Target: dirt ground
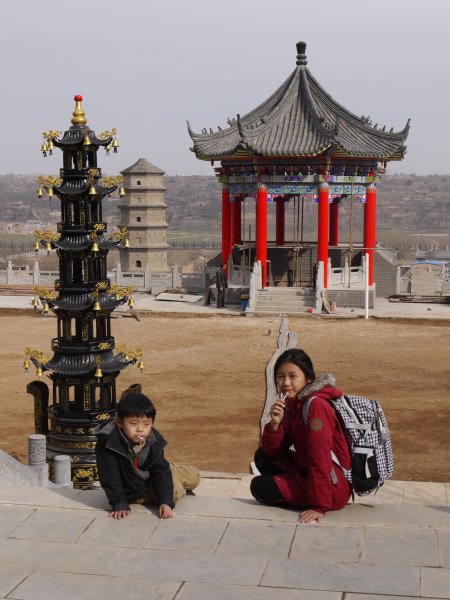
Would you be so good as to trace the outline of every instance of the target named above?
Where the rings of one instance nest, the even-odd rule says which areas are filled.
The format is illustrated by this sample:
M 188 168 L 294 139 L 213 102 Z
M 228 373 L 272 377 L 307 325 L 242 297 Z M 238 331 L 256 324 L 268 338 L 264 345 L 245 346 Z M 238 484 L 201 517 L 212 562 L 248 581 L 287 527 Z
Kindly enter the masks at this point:
M 276 347 L 280 319 L 275 317 L 241 318 L 237 316 L 188 316 L 184 314 L 161 315 L 146 313 L 140 315 L 140 321 L 130 317 L 116 317 L 111 324 L 116 343 L 127 342 L 129 348 L 143 347 L 145 354 L 145 369 L 143 375 L 133 366 L 118 377 L 118 393 L 130 384 L 140 382 L 157 407 L 156 425 L 169 442 L 167 454 L 173 460 L 192 463 L 205 470 L 236 472 L 247 472 L 259 438 L 259 421 L 265 398 L 265 366 Z M 380 401 L 386 413 L 393 440 L 396 465 L 395 479 L 426 481 L 450 481 L 450 446 L 449 442 L 450 414 L 450 321 L 332 320 L 305 318 L 290 318 L 289 329 L 298 333 L 299 343 L 313 358 L 317 374 L 327 370 L 335 374 L 338 385 L 346 392 L 370 396 Z M 1 398 L 0 447 L 26 462 L 27 435 L 33 432 L 33 399 L 26 392 L 26 384 L 36 377 L 32 371 L 25 376 L 22 367 L 24 346 L 31 346 L 50 354 L 50 339 L 56 336 L 56 319 L 21 311 L 3 310 L 0 314 L 1 339 L 0 362 L 2 389 Z

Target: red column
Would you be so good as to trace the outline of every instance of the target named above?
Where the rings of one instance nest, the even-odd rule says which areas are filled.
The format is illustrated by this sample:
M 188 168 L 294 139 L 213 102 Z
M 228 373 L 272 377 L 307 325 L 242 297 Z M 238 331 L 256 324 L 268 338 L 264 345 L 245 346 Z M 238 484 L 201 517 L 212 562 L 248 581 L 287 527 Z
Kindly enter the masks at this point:
M 374 250 L 376 243 L 376 188 L 374 184 L 370 184 L 366 190 L 366 201 L 364 209 L 364 254 L 369 255 L 369 285 L 373 285 L 374 263 Z
M 227 275 L 228 273 L 228 260 L 231 253 L 231 206 L 229 194 L 229 188 L 223 185 L 222 190 L 222 262 L 227 265 Z
M 241 202 L 240 198 L 235 198 L 231 205 L 231 244 L 240 244 L 242 239 L 241 230 Z
M 319 187 L 318 194 L 318 254 L 317 258 L 318 262 L 322 261 L 324 266 L 324 288 L 327 289 L 328 283 L 328 240 L 329 218 L 329 188 L 328 183 L 322 182 Z
M 285 246 L 285 202 L 284 197 L 276 199 L 276 246 Z
M 330 219 L 329 238 L 329 242 L 331 246 L 338 246 L 339 242 L 339 200 L 334 199 L 330 206 Z
M 267 287 L 267 188 L 263 185 L 259 185 L 257 192 L 256 203 L 256 260 L 261 262 L 263 273 L 262 283 L 263 281 L 263 287 Z

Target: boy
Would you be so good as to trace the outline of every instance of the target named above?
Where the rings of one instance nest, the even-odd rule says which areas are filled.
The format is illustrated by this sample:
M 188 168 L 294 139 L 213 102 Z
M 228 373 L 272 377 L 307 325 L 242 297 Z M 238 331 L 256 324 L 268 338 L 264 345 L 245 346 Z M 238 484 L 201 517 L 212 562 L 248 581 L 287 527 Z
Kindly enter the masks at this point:
M 116 417 L 105 424 L 96 428 L 95 433 L 97 437 L 96 454 L 99 479 L 112 507 L 111 516 L 116 519 L 126 518 L 131 513 L 130 502 L 151 503 L 155 500 L 159 508 L 160 519 L 172 518 L 175 501 L 198 485 L 200 478 L 198 472 L 195 468 L 181 465 L 169 464 L 164 455 L 164 448 L 167 443 L 162 436 L 153 426 L 157 411 L 150 399 L 143 394 L 135 392 L 125 392 L 118 404 Z

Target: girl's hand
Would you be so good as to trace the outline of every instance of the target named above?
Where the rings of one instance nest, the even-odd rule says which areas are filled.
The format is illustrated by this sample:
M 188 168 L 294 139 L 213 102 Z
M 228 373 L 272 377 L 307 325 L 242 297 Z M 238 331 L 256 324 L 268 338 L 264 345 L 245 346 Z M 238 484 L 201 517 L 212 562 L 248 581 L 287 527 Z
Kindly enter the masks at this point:
M 164 519 L 171 518 L 173 515 L 173 511 L 171 507 L 165 504 L 161 504 L 159 508 L 159 513 L 160 519 Z
M 275 431 L 277 430 L 283 418 L 285 409 L 286 407 L 286 403 L 284 399 L 278 399 L 273 405 L 270 410 L 271 424 L 272 429 Z
M 322 513 L 311 509 L 309 509 L 304 511 L 299 515 L 298 522 L 303 523 L 310 523 L 316 521 L 319 523 L 320 521 L 324 516 Z

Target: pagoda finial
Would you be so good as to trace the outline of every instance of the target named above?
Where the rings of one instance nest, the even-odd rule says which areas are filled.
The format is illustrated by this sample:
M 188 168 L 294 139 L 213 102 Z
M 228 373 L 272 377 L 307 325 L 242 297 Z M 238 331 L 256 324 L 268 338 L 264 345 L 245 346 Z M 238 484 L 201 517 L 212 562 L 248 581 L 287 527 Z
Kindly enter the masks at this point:
M 306 49 L 306 43 L 302 41 L 296 44 L 297 52 L 297 59 L 296 64 L 299 65 L 306 65 L 307 63 L 305 51 Z
M 70 122 L 74 125 L 84 125 L 88 122 L 83 109 L 81 103 L 83 99 L 81 95 L 75 95 L 74 98 L 76 104 L 73 112 L 73 116 Z

